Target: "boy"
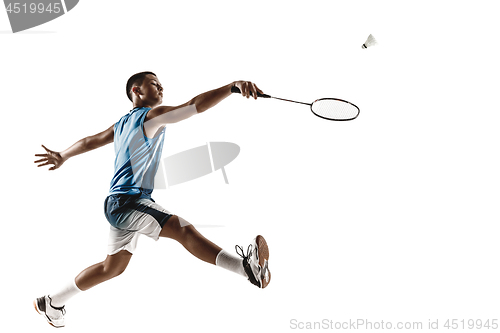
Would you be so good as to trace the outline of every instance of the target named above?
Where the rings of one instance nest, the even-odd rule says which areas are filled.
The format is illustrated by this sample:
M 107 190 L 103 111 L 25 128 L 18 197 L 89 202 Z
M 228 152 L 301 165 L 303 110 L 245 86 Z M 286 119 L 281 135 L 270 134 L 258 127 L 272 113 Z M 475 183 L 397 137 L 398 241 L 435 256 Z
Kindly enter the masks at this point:
M 49 170 L 56 170 L 69 158 L 114 142 L 115 152 L 115 173 L 111 182 L 109 194 L 105 201 L 105 214 L 110 226 L 107 257 L 104 261 L 84 269 L 76 278 L 58 292 L 38 298 L 34 302 L 35 309 L 54 327 L 64 327 L 64 305 L 71 297 L 98 284 L 121 274 L 127 266 L 135 249 L 139 235 L 143 234 L 157 240 L 161 237 L 171 238 L 182 244 L 191 254 L 204 261 L 224 268 L 244 276 L 252 283 L 260 288 L 264 288 L 270 283 L 270 272 L 268 268 L 269 251 L 265 240 L 261 235 L 257 236 L 244 254 L 242 248 L 237 245 L 236 250 L 241 258 L 231 255 L 201 235 L 190 223 L 166 210 L 156 203 L 151 197 L 154 186 L 154 178 L 160 161 L 166 124 L 178 122 L 205 111 L 231 95 L 231 89 L 234 85 L 239 88 L 243 96 L 257 98 L 257 92 L 263 93 L 254 83 L 246 81 L 236 81 L 223 87 L 200 94 L 186 103 L 176 107 L 162 106 L 163 89 L 156 75 L 151 72 L 142 72 L 131 76 L 126 85 L 127 95 L 133 104 L 133 109 L 115 124 L 99 134 L 84 138 L 62 152 L 55 152 L 42 145 L 47 154 L 35 154 L 42 158 L 36 161 L 38 167 L 52 164 Z

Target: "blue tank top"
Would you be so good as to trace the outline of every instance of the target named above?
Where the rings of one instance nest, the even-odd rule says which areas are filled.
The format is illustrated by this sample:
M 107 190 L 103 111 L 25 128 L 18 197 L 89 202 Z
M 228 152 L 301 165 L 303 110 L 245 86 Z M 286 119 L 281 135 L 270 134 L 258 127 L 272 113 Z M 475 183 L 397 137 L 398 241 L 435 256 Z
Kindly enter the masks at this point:
M 143 126 L 145 117 L 151 108 L 141 107 L 143 108 L 135 108 L 128 114 L 122 117 L 114 126 L 114 147 L 116 156 L 114 166 L 114 175 L 111 181 L 109 195 L 114 194 L 123 194 L 134 195 L 141 194 L 141 198 L 150 198 L 154 187 L 154 178 L 158 169 L 163 147 L 165 128 L 153 138 L 146 137 Z

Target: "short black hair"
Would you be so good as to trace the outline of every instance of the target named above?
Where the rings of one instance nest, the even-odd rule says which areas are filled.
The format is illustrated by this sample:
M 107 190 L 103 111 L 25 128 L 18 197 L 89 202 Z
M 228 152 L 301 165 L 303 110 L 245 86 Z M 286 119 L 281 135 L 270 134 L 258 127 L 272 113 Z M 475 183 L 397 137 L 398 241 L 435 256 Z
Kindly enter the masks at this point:
M 131 90 L 133 86 L 138 85 L 142 85 L 143 82 L 146 76 L 146 75 L 150 74 L 156 76 L 156 74 L 152 72 L 141 72 L 131 76 L 128 80 L 126 86 L 126 92 L 129 99 L 130 99 L 133 103 Z

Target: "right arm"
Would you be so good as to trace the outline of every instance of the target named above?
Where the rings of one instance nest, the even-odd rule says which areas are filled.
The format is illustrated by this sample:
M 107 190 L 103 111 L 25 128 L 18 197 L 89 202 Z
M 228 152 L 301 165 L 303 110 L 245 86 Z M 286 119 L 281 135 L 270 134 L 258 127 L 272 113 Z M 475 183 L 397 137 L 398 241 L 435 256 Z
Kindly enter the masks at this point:
M 243 97 L 249 98 L 251 93 L 256 100 L 257 98 L 257 92 L 263 93 L 254 83 L 247 81 L 236 81 L 224 86 L 217 89 L 212 90 L 199 95 L 193 98 L 189 103 L 194 104 L 199 113 L 203 112 L 211 108 L 227 97 L 232 94 L 231 89 L 234 85 L 239 88 Z
M 231 89 L 234 85 L 240 89 L 242 96 L 249 98 L 251 93 L 256 100 L 257 98 L 257 92 L 263 93 L 254 83 L 247 81 L 236 81 L 219 88 L 203 93 L 193 98 L 189 101 L 181 105 L 175 107 L 169 106 L 159 106 L 149 111 L 145 119 L 145 129 L 147 133 L 154 133 L 156 128 L 168 123 L 174 123 L 188 118 L 198 113 L 201 113 L 213 107 L 226 98 L 231 95 Z

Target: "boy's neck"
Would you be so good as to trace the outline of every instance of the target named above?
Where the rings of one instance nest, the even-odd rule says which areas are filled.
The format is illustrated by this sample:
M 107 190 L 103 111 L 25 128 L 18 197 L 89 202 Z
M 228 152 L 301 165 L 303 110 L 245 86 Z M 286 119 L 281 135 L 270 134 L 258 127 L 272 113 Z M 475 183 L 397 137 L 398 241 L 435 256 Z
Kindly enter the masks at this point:
M 152 108 L 152 107 L 148 105 L 144 105 L 141 103 L 133 103 L 133 107 L 134 109 L 137 108 L 147 107 L 148 108 Z

